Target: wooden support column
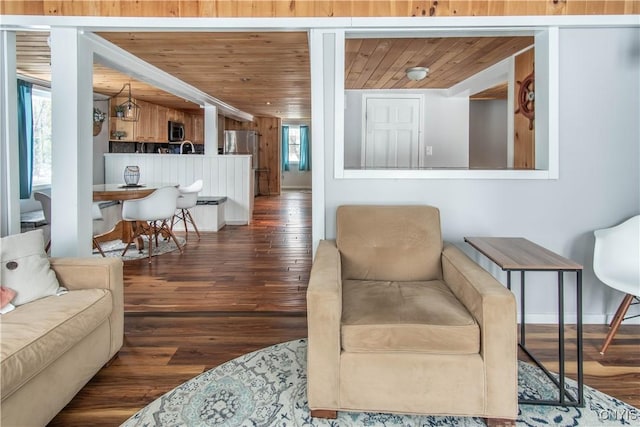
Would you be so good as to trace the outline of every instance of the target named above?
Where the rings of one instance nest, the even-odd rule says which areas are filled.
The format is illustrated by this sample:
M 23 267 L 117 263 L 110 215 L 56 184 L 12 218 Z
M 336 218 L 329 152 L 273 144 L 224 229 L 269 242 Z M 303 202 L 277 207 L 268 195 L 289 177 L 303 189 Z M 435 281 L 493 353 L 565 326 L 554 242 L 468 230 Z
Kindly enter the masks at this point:
M 0 99 L 0 169 L 2 173 L 0 180 L 0 217 L 1 221 L 0 236 L 20 233 L 20 207 L 18 159 L 17 102 L 16 63 L 16 43 L 15 32 L 9 31 L 0 31 L 0 38 L 0 81 L 3 88 L 2 95 Z
M 207 155 L 218 155 L 218 110 L 216 106 L 207 103 L 204 107 L 204 153 Z
M 77 29 L 67 28 L 53 28 L 51 32 L 52 120 L 52 202 L 51 249 L 52 256 L 89 256 L 92 251 L 92 223 L 91 208 L 92 204 L 93 160 L 93 140 L 92 131 L 93 97 L 92 79 L 93 67 L 93 54 L 84 38 Z
M 310 31 L 309 49 L 310 53 L 312 120 L 311 126 L 313 130 L 312 157 L 313 161 L 312 172 L 312 230 L 313 252 L 314 257 L 320 240 L 325 238 L 325 170 L 329 171 L 333 170 L 334 178 L 341 178 L 340 174 L 344 167 L 343 135 L 339 135 L 344 130 L 344 43 L 345 35 L 343 30 L 314 30 Z M 336 141 L 343 144 L 341 150 L 336 149 Z

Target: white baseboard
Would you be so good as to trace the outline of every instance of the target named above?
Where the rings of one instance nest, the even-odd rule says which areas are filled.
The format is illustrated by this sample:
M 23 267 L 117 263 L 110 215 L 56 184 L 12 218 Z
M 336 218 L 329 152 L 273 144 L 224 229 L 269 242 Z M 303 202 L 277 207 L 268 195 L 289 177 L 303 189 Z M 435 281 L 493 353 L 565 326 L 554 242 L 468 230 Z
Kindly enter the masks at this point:
M 558 324 L 558 316 L 555 314 L 526 314 L 526 323 L 531 324 Z M 613 314 L 583 314 L 583 324 L 598 324 L 603 325 L 609 323 L 613 317 Z M 567 313 L 565 316 L 565 324 L 576 324 L 576 313 Z M 626 320 L 622 324 L 627 324 L 640 325 L 640 317 Z
M 234 220 L 232 221 L 225 221 L 225 224 L 228 225 L 247 225 L 247 221 L 238 220 Z
M 281 190 L 312 190 L 312 187 L 310 186 L 281 186 Z

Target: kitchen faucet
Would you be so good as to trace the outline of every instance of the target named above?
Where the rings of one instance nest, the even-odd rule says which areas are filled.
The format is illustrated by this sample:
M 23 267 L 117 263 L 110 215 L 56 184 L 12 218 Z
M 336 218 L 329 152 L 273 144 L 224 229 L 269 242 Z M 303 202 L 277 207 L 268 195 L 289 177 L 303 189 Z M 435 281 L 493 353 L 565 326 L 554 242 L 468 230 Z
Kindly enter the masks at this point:
M 193 144 L 192 142 L 188 140 L 184 140 L 180 145 L 180 154 L 183 154 L 183 147 L 186 143 L 190 144 L 191 148 L 191 152 L 194 153 L 195 153 L 195 149 Z

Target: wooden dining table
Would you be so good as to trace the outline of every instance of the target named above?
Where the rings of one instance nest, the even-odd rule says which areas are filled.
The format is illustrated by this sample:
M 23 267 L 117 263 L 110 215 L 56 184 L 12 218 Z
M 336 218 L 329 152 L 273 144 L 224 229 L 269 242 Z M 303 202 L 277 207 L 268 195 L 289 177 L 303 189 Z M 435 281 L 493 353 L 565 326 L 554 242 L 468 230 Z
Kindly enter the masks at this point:
M 122 201 L 142 198 L 149 195 L 159 188 L 170 186 L 178 187 L 180 184 L 159 182 L 160 183 L 144 183 L 133 186 L 122 184 L 98 184 L 93 186 L 93 202 L 104 201 Z M 136 221 L 129 221 L 121 220 L 115 225 L 113 229 L 105 233 L 95 236 L 95 239 L 100 243 L 119 239 L 126 243 L 129 241 L 136 226 L 139 226 Z M 138 249 L 143 249 L 143 242 L 141 238 L 137 238 L 136 245 Z

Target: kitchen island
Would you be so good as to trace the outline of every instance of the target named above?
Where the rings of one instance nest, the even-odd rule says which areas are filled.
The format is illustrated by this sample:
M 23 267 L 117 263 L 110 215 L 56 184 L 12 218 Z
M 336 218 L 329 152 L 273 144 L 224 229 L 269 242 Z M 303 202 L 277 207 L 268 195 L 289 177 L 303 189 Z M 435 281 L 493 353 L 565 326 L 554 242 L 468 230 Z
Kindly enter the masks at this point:
M 254 174 L 251 155 L 198 155 L 123 153 L 106 153 L 104 157 L 105 161 L 105 183 L 124 183 L 123 173 L 126 166 L 135 165 L 140 168 L 140 184 L 147 182 L 175 182 L 181 185 L 188 185 L 199 179 L 203 179 L 203 188 L 198 197 L 209 197 L 224 196 L 228 199 L 224 205 L 224 216 L 226 224 L 235 225 L 242 225 L 249 224 L 252 218 L 254 198 Z

